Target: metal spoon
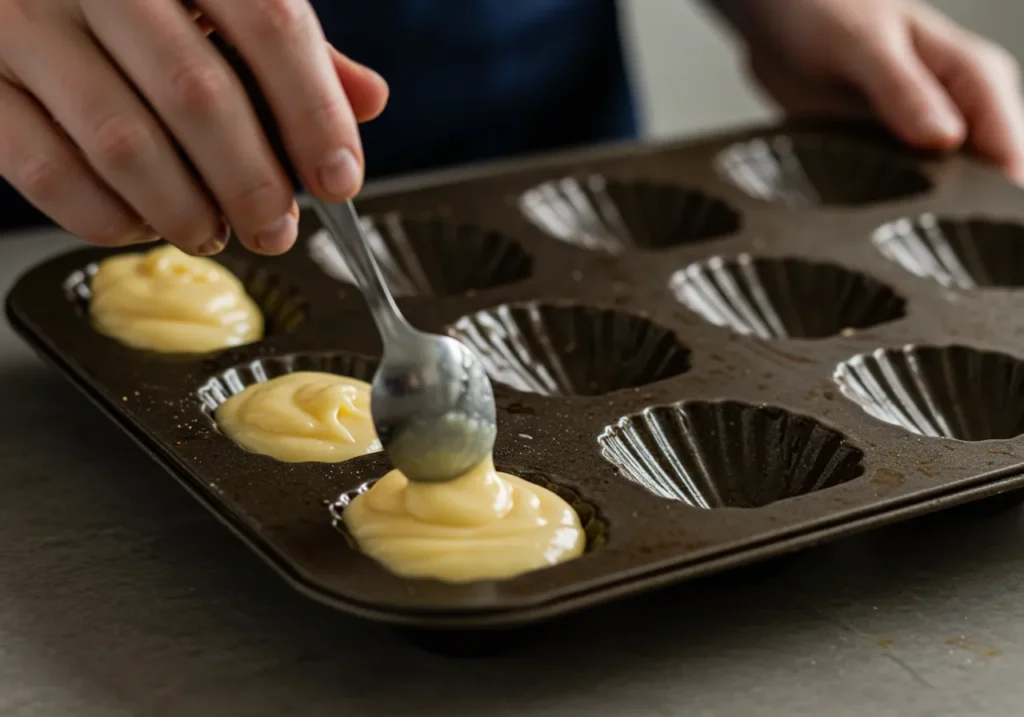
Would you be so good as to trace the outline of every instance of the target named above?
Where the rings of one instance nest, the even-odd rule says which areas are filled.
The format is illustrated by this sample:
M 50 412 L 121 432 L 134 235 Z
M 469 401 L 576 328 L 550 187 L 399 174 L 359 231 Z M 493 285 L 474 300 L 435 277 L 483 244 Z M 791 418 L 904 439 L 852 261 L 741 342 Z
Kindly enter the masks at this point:
M 412 327 L 402 315 L 384 282 L 352 203 L 328 204 L 313 197 L 313 206 L 367 300 L 384 345 L 383 357 L 372 380 L 371 411 L 375 428 L 384 450 L 393 465 L 411 481 L 443 482 L 460 476 L 490 456 L 496 436 L 496 416 L 493 390 L 480 360 L 471 350 L 455 339 L 419 331 Z

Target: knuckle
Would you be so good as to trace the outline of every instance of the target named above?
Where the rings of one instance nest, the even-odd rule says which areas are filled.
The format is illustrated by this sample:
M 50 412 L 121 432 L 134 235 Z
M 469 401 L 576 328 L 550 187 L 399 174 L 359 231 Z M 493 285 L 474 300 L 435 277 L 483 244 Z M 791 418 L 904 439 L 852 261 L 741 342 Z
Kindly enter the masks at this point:
M 151 132 L 140 122 L 118 117 L 112 117 L 99 124 L 93 133 L 91 154 L 95 162 L 102 168 L 114 171 L 131 171 L 143 164 L 151 154 L 155 145 L 155 140 Z
M 61 198 L 65 184 L 65 179 L 69 174 L 65 162 L 55 156 L 37 155 L 31 155 L 23 160 L 15 169 L 13 173 L 12 182 L 21 188 L 30 199 L 42 203 L 48 203 Z
M 1000 45 L 985 41 L 978 46 L 974 53 L 976 60 L 981 71 L 986 74 L 997 74 L 1016 79 L 1020 79 L 1020 64 L 1010 52 Z
M 308 30 L 311 10 L 306 0 L 252 0 L 249 21 L 254 31 L 264 41 L 288 41 L 306 33 Z
M 209 114 L 223 103 L 230 90 L 229 78 L 226 73 L 208 63 L 193 63 L 183 65 L 172 73 L 169 84 L 173 102 L 187 113 Z
M 825 31 L 816 33 L 808 37 L 808 41 L 821 50 L 842 49 L 846 45 L 841 43 L 856 43 L 860 45 L 869 45 L 875 48 L 884 46 L 885 42 L 884 31 L 880 31 L 872 22 L 872 18 L 864 16 L 860 13 L 843 14 L 834 19 L 834 23 L 826 27 Z
M 359 145 L 359 132 L 356 119 L 347 98 L 342 93 L 321 93 L 317 98 L 308 97 L 307 104 L 296 112 L 297 139 L 294 144 L 294 151 L 298 157 L 318 158 L 325 148 L 332 149 L 338 146 L 339 142 L 346 145 Z
M 243 224 L 260 223 L 264 217 L 272 216 L 274 219 L 286 210 L 282 208 L 275 212 L 274 208 L 279 206 L 286 207 L 290 196 L 281 183 L 270 177 L 251 178 L 247 183 L 232 188 L 219 197 L 220 202 L 227 212 L 235 216 L 244 218 Z
M 344 127 L 346 123 L 353 123 L 354 119 L 347 100 L 342 94 L 334 96 L 321 97 L 313 103 L 308 113 L 307 117 L 314 139 L 320 139 L 315 135 L 322 134 L 325 130 L 334 132 L 337 127 Z M 356 132 L 354 125 L 350 131 Z

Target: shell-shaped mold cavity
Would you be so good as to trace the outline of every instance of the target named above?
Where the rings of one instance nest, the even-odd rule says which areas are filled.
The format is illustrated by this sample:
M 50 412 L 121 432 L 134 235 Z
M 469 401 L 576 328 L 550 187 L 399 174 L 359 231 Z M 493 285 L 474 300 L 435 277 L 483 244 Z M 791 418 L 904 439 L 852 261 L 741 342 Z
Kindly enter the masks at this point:
M 550 396 L 567 395 L 595 396 L 651 383 L 682 374 L 690 368 L 690 350 L 679 341 L 673 332 L 641 317 L 611 309 L 574 305 L 528 303 L 501 306 L 460 318 L 447 332 L 478 352 L 491 378 L 520 391 Z
M 520 210 L 531 222 L 551 236 L 581 248 L 618 254 L 630 249 L 659 250 L 708 240 L 732 234 L 741 229 L 740 215 L 723 201 L 694 189 L 645 181 L 629 182 L 610 179 L 595 174 L 583 177 L 565 177 L 540 184 L 526 191 L 519 200 Z
M 673 275 L 669 285 L 678 301 L 710 323 L 729 328 L 738 333 L 763 339 L 822 339 L 855 329 L 864 329 L 902 318 L 905 314 L 905 301 L 888 286 L 864 274 L 835 265 L 792 258 L 756 258 L 743 254 L 733 259 L 718 257 L 686 267 Z
M 328 352 L 324 353 L 306 353 L 264 357 L 232 367 L 209 378 L 198 390 L 196 394 L 204 413 L 212 418 L 215 411 L 232 396 L 240 393 L 248 387 L 287 374 L 305 371 L 329 373 L 371 382 L 377 365 L 377 360 L 356 354 Z
M 266 267 L 248 269 L 239 264 L 240 271 L 235 273 L 243 280 L 247 291 L 263 312 L 267 334 L 291 333 L 303 324 L 308 314 L 308 304 L 297 288 L 286 282 L 278 275 Z
M 81 314 L 87 314 L 89 305 L 92 298 L 91 282 L 98 270 L 99 266 L 97 262 L 93 262 L 71 273 L 65 280 L 62 287 L 66 298 L 70 301 Z
M 1012 438 L 1024 434 L 1024 361 L 1011 355 L 959 345 L 937 347 L 908 345 L 902 348 L 882 349 L 852 357 L 836 367 L 834 379 L 844 396 L 858 405 L 869 415 L 918 435 L 972 441 Z
M 750 196 L 756 199 L 797 207 L 820 206 L 854 207 L 883 202 L 907 199 L 931 191 L 932 183 L 912 162 L 868 142 L 809 134 L 784 135 L 749 140 L 729 147 L 716 156 L 715 165 L 720 174 Z
M 532 276 L 533 261 L 530 255 L 515 241 L 499 233 L 438 217 L 426 218 L 404 217 L 396 212 L 375 216 L 363 216 L 361 222 L 372 251 L 387 284 L 394 295 L 404 297 L 438 297 L 462 295 L 522 281 Z M 327 233 L 321 229 L 310 238 L 308 248 L 311 257 L 329 276 L 350 284 L 357 284 L 350 269 Z
M 572 488 L 554 482 L 546 476 L 539 473 L 515 471 L 499 465 L 498 470 L 516 475 L 554 493 L 564 500 L 578 515 L 587 540 L 586 553 L 605 545 L 608 537 L 608 526 L 597 506 L 588 501 Z M 376 482 L 376 478 L 362 483 L 356 487 L 343 493 L 328 507 L 334 527 L 341 532 L 353 547 L 357 547 L 345 527 L 342 517 L 344 511 L 356 497 L 369 491 Z
M 216 258 L 241 280 L 247 293 L 253 298 L 263 314 L 266 335 L 290 333 L 299 328 L 308 318 L 308 303 L 297 287 L 291 284 L 267 267 L 253 266 L 246 260 L 228 256 Z M 82 316 L 88 315 L 88 309 L 92 296 L 91 281 L 98 269 L 98 263 L 94 262 L 70 274 L 64 282 L 63 289 L 66 298 L 73 303 Z
M 946 287 L 968 290 L 979 288 L 1011 288 L 1024 287 L 1024 224 L 975 218 L 961 219 L 944 219 L 929 213 L 914 219 L 901 219 L 882 226 L 873 234 L 873 242 L 882 254 L 916 276 L 933 279 Z
M 607 427 L 598 439 L 603 456 L 618 468 L 625 477 L 663 498 L 682 501 L 696 508 L 754 508 L 836 486 L 859 477 L 863 472 L 863 452 L 846 441 L 842 434 L 810 418 L 778 408 L 731 401 L 712 402 L 686 401 L 675 404 L 651 407 Z

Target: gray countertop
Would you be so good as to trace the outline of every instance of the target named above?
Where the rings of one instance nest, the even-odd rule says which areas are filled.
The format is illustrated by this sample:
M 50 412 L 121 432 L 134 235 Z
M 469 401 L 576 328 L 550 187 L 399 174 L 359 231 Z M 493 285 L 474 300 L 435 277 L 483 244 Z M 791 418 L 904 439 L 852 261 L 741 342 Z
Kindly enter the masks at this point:
M 588 612 L 549 627 L 535 639 L 498 657 L 456 660 L 423 653 L 391 631 L 334 613 L 295 594 L 52 370 L 42 364 L 3 323 L 0 336 L 0 715 L 32 716 L 169 715 L 325 715 L 452 716 L 463 715 L 784 716 L 957 715 L 1010 717 L 1024 712 L 1024 532 L 1019 509 L 986 518 L 954 516 L 928 518 L 815 549 L 761 582 L 680 587 Z M 51 232 L 0 239 L 0 291 L 30 264 L 74 243 Z

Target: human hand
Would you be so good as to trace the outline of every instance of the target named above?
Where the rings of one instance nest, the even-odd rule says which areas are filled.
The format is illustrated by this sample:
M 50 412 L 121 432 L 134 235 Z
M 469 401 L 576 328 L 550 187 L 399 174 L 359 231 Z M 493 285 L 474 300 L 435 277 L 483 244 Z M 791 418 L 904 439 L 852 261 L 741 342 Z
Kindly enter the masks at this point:
M 344 200 L 358 192 L 364 172 L 357 122 L 377 116 L 387 101 L 387 85 L 377 74 L 343 56 L 328 45 L 308 0 L 0 0 L 0 175 L 68 231 L 94 243 L 113 247 L 164 238 L 191 254 L 215 254 L 226 244 L 230 226 L 248 248 L 270 255 L 286 251 L 296 240 L 298 210 L 288 178 L 276 159 L 240 81 L 205 35 L 213 26 L 238 48 L 249 64 L 273 112 L 287 150 L 305 187 L 326 200 Z M 195 171 L 179 156 L 182 149 Z
M 1024 185 L 1024 112 L 1018 63 L 1005 49 L 966 30 L 931 7 L 916 0 L 718 0 L 719 8 L 748 41 L 748 61 L 753 74 L 786 112 L 797 114 L 875 114 L 902 140 L 923 149 L 952 150 L 966 146 L 995 163 L 1013 180 Z

